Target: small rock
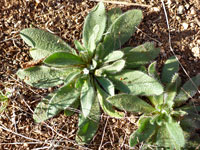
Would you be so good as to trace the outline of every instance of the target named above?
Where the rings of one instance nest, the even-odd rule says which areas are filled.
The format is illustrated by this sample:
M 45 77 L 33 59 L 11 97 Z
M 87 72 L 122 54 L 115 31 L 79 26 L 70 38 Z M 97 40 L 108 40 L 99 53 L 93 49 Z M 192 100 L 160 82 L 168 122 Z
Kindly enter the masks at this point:
M 195 26 L 195 24 L 194 23 L 190 23 L 190 25 L 193 29 Z
M 192 50 L 194 56 L 196 57 L 200 57 L 200 51 L 199 47 L 193 47 Z
M 161 9 L 157 7 L 153 7 L 153 9 L 155 12 L 159 12 L 160 10 Z
M 186 4 L 185 7 L 187 9 L 189 9 L 190 5 L 188 4 Z
M 182 25 L 184 29 L 184 30 L 188 29 L 188 26 L 190 26 L 186 23 L 182 23 Z
M 197 44 L 199 44 L 200 46 L 200 40 L 197 40 Z
M 195 9 L 193 8 L 195 7 L 192 7 L 190 13 L 191 15 L 195 15 L 196 13 Z
M 178 21 L 182 19 L 178 16 L 176 16 L 176 20 L 178 20 Z
M 181 5 L 178 7 L 177 14 L 179 14 L 180 15 L 184 13 L 185 10 L 183 5 Z

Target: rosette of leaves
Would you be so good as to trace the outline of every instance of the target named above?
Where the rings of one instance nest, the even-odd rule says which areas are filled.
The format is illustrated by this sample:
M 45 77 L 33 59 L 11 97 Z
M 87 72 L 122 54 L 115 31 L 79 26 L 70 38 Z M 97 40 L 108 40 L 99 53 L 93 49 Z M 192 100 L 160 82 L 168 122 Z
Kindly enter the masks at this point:
M 147 149 L 148 145 L 155 145 L 151 148 L 156 149 L 161 149 L 161 148 L 173 150 L 179 150 L 185 146 L 189 149 L 196 146 L 200 139 L 199 135 L 195 132 L 200 126 L 200 117 L 198 113 L 200 109 L 199 105 L 195 107 L 185 103 L 187 100 L 195 95 L 197 91 L 200 84 L 200 74 L 197 75 L 189 80 L 181 87 L 181 79 L 178 75 L 179 64 L 175 57 L 170 57 L 166 62 L 163 68 L 162 72 L 161 77 L 157 74 L 156 69 L 156 62 L 153 62 L 148 68 L 148 74 L 153 77 L 160 82 L 162 82 L 165 89 L 163 93 L 159 95 L 155 96 L 138 97 L 137 95 L 133 94 L 121 94 L 109 97 L 108 96 L 108 101 L 113 105 L 119 109 L 124 110 L 135 113 L 141 113 L 143 114 L 138 121 L 138 129 L 131 134 L 130 139 L 130 146 L 133 147 L 137 144 L 142 142 L 146 144 L 144 144 L 143 149 Z
M 134 48 L 129 47 L 120 50 L 122 45 L 128 41 L 135 31 L 142 18 L 142 11 L 134 9 L 124 13 L 119 9 L 112 9 L 106 13 L 105 6 L 101 2 L 94 8 L 93 8 L 84 21 L 82 45 L 78 40 L 74 42 L 76 50 L 71 47 L 60 38 L 48 32 L 42 30 L 31 28 L 25 29 L 20 32 L 22 38 L 31 48 L 30 53 L 34 61 L 42 63 L 38 66 L 33 66 L 29 68 L 19 70 L 16 74 L 29 85 L 39 88 L 48 88 L 58 85 L 62 85 L 59 89 L 42 100 L 37 106 L 34 112 L 34 120 L 37 122 L 42 122 L 56 115 L 63 110 L 65 110 L 65 114 L 68 115 L 72 114 L 73 110 L 80 106 L 81 113 L 79 115 L 78 130 L 76 140 L 80 143 L 88 143 L 97 131 L 100 118 L 100 106 L 104 112 L 113 117 L 123 117 L 125 114 L 114 109 L 111 104 L 106 101 L 106 97 L 115 95 L 116 89 L 128 93 L 132 92 L 136 94 L 149 95 L 161 94 L 164 90 L 158 81 L 141 71 L 131 71 L 130 68 L 138 68 L 142 65 L 146 64 L 157 56 L 160 50 L 154 47 L 154 44 L 149 42 Z

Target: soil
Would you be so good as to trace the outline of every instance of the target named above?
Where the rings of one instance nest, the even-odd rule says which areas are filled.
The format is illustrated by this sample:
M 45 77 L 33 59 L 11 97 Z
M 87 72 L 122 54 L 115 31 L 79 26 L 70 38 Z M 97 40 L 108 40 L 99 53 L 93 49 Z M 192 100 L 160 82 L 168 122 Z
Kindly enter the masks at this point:
M 73 47 L 73 40 L 81 40 L 83 22 L 85 17 L 93 6 L 98 2 L 75 0 L 0 0 L 0 90 L 4 93 L 11 91 L 9 102 L 7 107 L 0 115 L 0 149 L 10 149 L 8 150 L 22 149 L 26 150 L 33 149 L 37 150 L 42 149 L 105 149 L 111 150 L 122 149 L 130 149 L 128 145 L 128 140 L 130 135 L 137 127 L 136 122 L 138 117 L 127 113 L 126 117 L 119 120 L 108 116 L 102 113 L 100 126 L 96 135 L 89 145 L 77 145 L 74 140 L 77 129 L 78 117 L 78 113 L 70 117 L 65 117 L 62 113 L 44 123 L 38 124 L 34 123 L 32 116 L 35 107 L 39 101 L 53 89 L 42 90 L 31 87 L 19 80 L 15 74 L 17 70 L 21 68 L 23 63 L 30 61 L 29 48 L 22 40 L 19 36 L 19 31 L 25 28 L 34 27 L 47 30 L 61 37 Z M 168 16 L 169 21 L 172 46 L 174 52 L 178 58 L 183 68 L 180 68 L 179 73 L 183 80 L 183 82 L 200 72 L 200 2 L 197 0 L 180 0 L 176 1 L 168 0 L 164 0 L 165 6 Z M 124 4 L 105 3 L 107 10 L 115 7 L 119 7 L 124 11 L 135 8 L 143 9 L 144 18 L 137 31 L 127 43 L 128 46 L 136 46 L 148 41 L 154 41 L 157 46 L 161 48 L 161 53 L 157 59 L 159 71 L 166 59 L 173 55 L 170 48 L 166 18 L 161 0 L 118 0 L 118 2 L 128 2 Z M 199 93 L 190 101 L 200 103 Z M 145 4 L 150 7 L 128 5 L 131 3 Z

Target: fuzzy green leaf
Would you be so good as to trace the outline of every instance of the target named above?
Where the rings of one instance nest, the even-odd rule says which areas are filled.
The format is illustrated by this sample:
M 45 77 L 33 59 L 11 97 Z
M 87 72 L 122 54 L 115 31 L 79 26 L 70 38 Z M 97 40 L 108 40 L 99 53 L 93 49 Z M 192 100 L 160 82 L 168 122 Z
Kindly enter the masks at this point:
M 185 106 L 180 108 L 180 110 L 186 111 L 189 114 L 184 116 L 183 120 L 181 120 L 180 124 L 182 128 L 184 131 L 186 142 L 187 140 L 186 146 L 192 150 L 199 146 L 200 141 L 200 137 L 198 131 L 200 128 L 200 115 L 199 117 L 200 111 L 200 106 Z
M 167 104 L 169 108 L 173 108 L 172 107 L 174 103 L 174 99 L 177 94 L 177 91 L 181 81 L 179 76 L 177 75 L 179 74 L 175 74 L 173 77 L 173 81 L 171 83 L 167 84 L 164 96 L 165 100 L 164 100 L 166 104 Z
M 151 113 L 156 110 L 150 105 L 138 97 L 133 95 L 125 94 L 119 94 L 114 96 L 108 97 L 108 99 L 107 100 L 114 106 L 121 110 L 126 110 L 124 111 L 139 113 Z
M 147 117 L 148 118 L 142 117 L 141 117 L 138 123 L 139 128 L 131 134 L 129 142 L 129 144 L 132 148 L 133 147 L 137 144 L 143 142 L 144 142 L 148 139 L 154 134 L 156 127 L 156 126 L 151 124 L 150 121 L 151 118 Z
M 68 75 L 64 82 L 65 85 L 67 85 L 80 76 L 81 71 L 79 70 L 75 70 L 77 71 L 73 71 L 69 74 Z
M 84 144 L 89 143 L 91 139 L 92 139 L 96 132 L 98 128 L 100 119 L 100 109 L 99 104 L 97 99 L 96 98 L 93 102 L 92 107 L 90 111 L 90 113 L 88 117 L 86 119 L 83 114 L 79 114 L 79 118 L 78 129 L 76 137 L 76 142 L 78 142 L 80 144 Z
M 148 68 L 148 72 L 149 76 L 150 76 L 158 80 L 159 80 L 159 76 L 156 70 L 156 61 L 155 61 L 151 63 Z
M 21 38 L 25 41 L 25 43 L 34 48 L 31 52 L 33 59 L 41 59 L 47 56 L 48 56 L 53 53 L 59 51 L 69 52 L 73 52 L 74 50 L 66 43 L 60 38 L 57 36 L 50 33 L 46 31 L 34 28 L 26 28 L 28 29 L 23 29 L 20 33 Z
M 198 88 L 200 85 L 200 74 L 196 75 L 196 76 L 191 78 L 191 80 L 188 80 L 182 87 L 180 91 L 176 97 L 175 99 L 175 103 L 176 105 L 180 105 L 187 101 L 188 99 L 192 97 L 197 93 L 198 89 Z
M 130 93 L 134 95 L 159 95 L 163 93 L 163 88 L 161 84 L 158 81 L 144 73 L 140 71 L 127 70 L 123 70 L 123 71 L 115 75 L 113 75 L 109 77 L 111 81 L 113 81 L 114 84 L 116 88 L 123 92 L 128 93 Z
M 118 17 L 113 23 L 108 30 L 105 36 L 103 43 L 105 51 L 105 56 L 114 50 L 120 49 L 123 44 L 128 41 L 133 34 L 136 30 L 136 25 L 137 27 L 140 23 L 142 19 L 143 15 L 141 10 L 134 9 L 129 11 L 128 11 Z
M 79 41 L 76 40 L 74 41 L 75 47 L 78 51 L 84 51 L 85 49 L 81 44 Z
M 164 96 L 163 95 L 165 94 L 161 94 L 161 95 L 156 96 L 158 95 L 148 96 L 148 98 L 151 102 L 156 108 L 160 107 L 160 105 L 164 103 Z
M 166 61 L 162 71 L 162 75 L 161 79 L 162 83 L 170 83 L 174 74 L 178 72 L 179 68 L 179 63 L 176 58 L 177 57 L 173 56 L 171 57 Z
M 81 103 L 81 107 L 83 115 L 86 118 L 88 116 L 92 107 L 92 105 L 95 99 L 96 95 L 95 90 L 92 84 L 91 85 L 91 81 L 89 79 L 85 81 L 82 87 L 81 92 L 81 98 L 80 96 Z
M 110 96 L 114 96 L 115 94 L 115 89 L 113 84 L 109 79 L 102 77 L 98 77 L 96 78 L 98 82 L 101 86 Z
M 142 65 L 148 64 L 151 61 L 157 57 L 160 51 L 160 49 L 159 48 L 155 48 L 153 42 L 147 42 L 143 44 L 134 48 L 125 48 L 121 50 L 125 53 L 124 59 L 125 57 L 126 61 L 126 68 L 134 68 L 138 67 Z
M 50 94 L 46 97 L 40 102 L 38 103 L 34 111 L 33 118 L 36 123 L 39 123 L 44 121 L 52 117 L 47 115 L 49 104 L 49 100 L 57 93 L 52 93 Z
M 180 149 L 185 145 L 185 141 L 183 132 L 180 126 L 177 122 L 167 123 L 167 122 L 161 126 L 158 130 L 157 137 L 156 136 L 156 141 L 157 145 L 161 147 L 165 147 L 165 148 L 174 150 L 174 149 L 178 150 L 182 150 Z
M 44 61 L 45 64 L 55 67 L 68 67 L 74 65 L 79 65 L 84 64 L 84 63 L 81 58 L 77 56 L 70 53 L 64 52 L 56 52 L 46 58 Z
M 74 88 L 70 84 L 68 85 L 61 87 L 63 88 L 58 89 L 58 90 L 54 96 L 53 96 L 49 102 L 48 112 L 47 115 L 48 117 L 52 117 L 58 114 L 59 112 L 68 108 L 79 99 L 80 95 L 80 92 Z
M 96 83 L 97 91 L 97 96 L 101 107 L 103 111 L 107 114 L 112 117 L 119 118 L 121 118 L 125 116 L 126 115 L 122 112 L 120 112 L 113 108 L 111 104 L 106 100 L 109 95 L 102 89 L 100 87 L 98 84 L 99 83 Z
M 115 62 L 110 65 L 105 66 L 97 70 L 96 69 L 95 75 L 100 76 L 104 73 L 113 74 L 114 74 L 121 71 L 124 67 L 125 65 L 125 61 L 123 60 L 119 60 Z
M 75 113 L 77 108 L 79 107 L 80 103 L 79 99 L 78 101 L 77 99 L 71 106 L 64 110 L 64 111 L 65 116 L 71 116 Z
M 121 59 L 124 55 L 125 54 L 121 51 L 114 51 L 112 52 L 105 57 L 103 61 L 105 63 L 103 64 L 115 61 Z
M 106 13 L 104 5 L 101 1 L 96 7 L 92 9 L 86 18 L 85 21 L 83 29 L 83 44 L 87 49 L 93 53 L 96 47 L 96 45 L 102 38 L 102 36 L 104 32 L 106 25 Z
M 55 86 L 63 83 L 64 79 L 67 77 L 70 72 L 74 70 L 73 68 L 63 69 L 62 70 L 60 69 L 51 68 L 46 66 L 36 66 L 26 69 L 20 69 L 17 73 L 18 77 L 23 80 L 28 84 L 35 87 L 40 88 L 47 88 Z
M 195 132 L 195 130 L 200 129 L 200 118 L 199 114 L 200 112 L 200 106 L 186 106 L 188 105 L 185 106 L 178 109 L 186 112 L 188 113 L 188 114 L 184 116 L 183 120 L 181 120 L 181 127 L 182 127 L 184 131 L 191 133 L 191 134 Z
M 109 29 L 109 28 L 114 22 L 122 13 L 122 10 L 119 8 L 114 8 L 110 10 L 107 12 L 107 25 L 106 30 Z

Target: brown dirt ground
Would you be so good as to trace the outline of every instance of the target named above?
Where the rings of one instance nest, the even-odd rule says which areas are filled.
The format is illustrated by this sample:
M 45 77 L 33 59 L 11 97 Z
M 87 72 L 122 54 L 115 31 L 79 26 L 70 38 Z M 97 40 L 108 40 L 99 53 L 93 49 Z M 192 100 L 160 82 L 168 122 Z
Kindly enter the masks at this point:
M 138 117 L 128 114 L 126 118 L 119 120 L 109 117 L 103 113 L 100 127 L 96 135 L 90 144 L 86 146 L 79 146 L 74 141 L 75 135 L 77 128 L 77 114 L 71 117 L 66 117 L 62 114 L 49 120 L 45 123 L 35 124 L 32 118 L 32 111 L 43 96 L 47 95 L 53 89 L 44 90 L 33 88 L 27 85 L 18 79 L 15 74 L 22 64 L 31 60 L 29 56 L 28 47 L 19 37 L 19 31 L 25 28 L 32 26 L 50 31 L 59 36 L 73 46 L 73 40 L 77 39 L 81 40 L 82 27 L 84 18 L 96 2 L 76 0 L 0 0 L 0 90 L 5 93 L 8 88 L 13 90 L 7 109 L 0 115 L 0 149 L 7 149 L 11 150 L 18 149 L 71 149 L 114 149 L 129 149 L 128 144 L 129 135 L 136 129 L 135 123 Z M 171 28 L 172 48 L 190 77 L 200 73 L 200 16 L 200 2 L 197 0 L 180 0 L 176 1 L 170 0 L 165 0 L 165 4 L 169 18 L 169 24 Z M 106 4 L 108 10 L 114 7 L 121 7 L 123 11 L 130 9 L 137 8 L 142 9 L 144 14 L 144 18 L 135 35 L 129 41 L 126 45 L 133 46 L 141 44 L 147 41 L 155 41 L 160 48 L 161 46 L 161 52 L 158 58 L 159 70 L 166 59 L 173 55 L 169 47 L 167 26 L 162 4 L 160 0 L 125 0 L 129 2 L 151 5 L 149 8 L 145 7 L 111 4 Z M 184 81 L 188 80 L 187 76 L 181 68 L 179 72 Z M 191 100 L 200 103 L 199 93 Z

